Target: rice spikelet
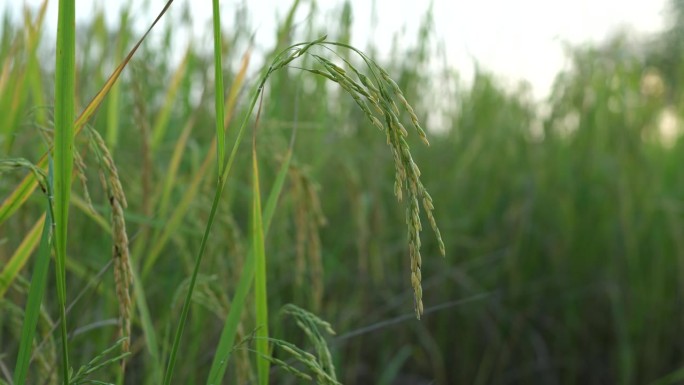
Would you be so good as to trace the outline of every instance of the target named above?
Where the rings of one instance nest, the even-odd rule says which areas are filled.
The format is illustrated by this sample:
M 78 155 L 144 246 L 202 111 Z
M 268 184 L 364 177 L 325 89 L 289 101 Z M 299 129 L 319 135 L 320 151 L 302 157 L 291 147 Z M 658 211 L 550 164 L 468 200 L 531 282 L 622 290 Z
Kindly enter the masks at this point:
M 129 242 L 127 234 L 124 213 L 127 203 L 114 161 L 103 139 L 97 131 L 90 129 L 90 144 L 100 163 L 100 179 L 107 194 L 111 211 L 113 250 L 114 274 L 117 298 L 119 303 L 119 335 L 127 338 L 122 343 L 122 349 L 125 353 L 130 351 L 131 321 L 131 300 L 130 296 L 132 277 L 129 254 Z M 122 370 L 125 370 L 125 362 L 122 360 Z
M 420 319 L 424 309 L 422 298 L 422 263 L 420 235 L 422 228 L 419 202 L 421 202 L 431 226 L 436 236 L 441 254 L 445 254 L 444 245 L 433 214 L 434 207 L 431 198 L 420 180 L 421 171 L 413 160 L 407 141 L 408 132 L 400 120 L 400 105 L 408 115 L 419 137 L 425 145 L 429 145 L 426 135 L 419 122 L 414 110 L 404 96 L 400 88 L 387 72 L 359 51 L 356 51 L 368 66 L 371 76 L 362 73 L 346 59 L 342 58 L 351 71 L 345 70 L 328 60 L 317 55 L 311 55 L 326 71 L 314 70 L 309 71 L 323 76 L 339 84 L 353 99 L 368 118 L 372 125 L 385 132 L 387 142 L 393 155 L 395 167 L 394 193 L 399 201 L 406 200 L 408 205 L 406 209 L 406 222 L 407 226 L 411 276 L 411 283 L 414 293 L 414 301 L 416 316 Z M 374 107 L 375 112 L 368 107 L 366 100 Z M 357 79 L 353 79 L 349 74 L 355 74 Z

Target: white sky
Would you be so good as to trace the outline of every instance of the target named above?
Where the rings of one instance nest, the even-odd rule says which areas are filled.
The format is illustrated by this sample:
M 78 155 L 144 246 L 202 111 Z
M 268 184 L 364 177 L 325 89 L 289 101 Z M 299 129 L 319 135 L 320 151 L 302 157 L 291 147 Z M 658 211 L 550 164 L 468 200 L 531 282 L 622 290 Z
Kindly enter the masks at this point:
M 651 33 L 663 29 L 666 0 L 628 1 L 610 0 L 433 0 L 436 37 L 444 43 L 449 65 L 455 69 L 467 80 L 472 76 L 474 59 L 510 84 L 522 79 L 530 83 L 536 100 L 547 96 L 554 77 L 566 64 L 561 42 L 577 44 L 590 41 L 598 42 L 606 38 L 616 28 L 627 27 L 640 33 Z M 416 31 L 429 2 L 425 1 L 375 0 L 379 26 L 371 32 L 372 0 L 353 0 L 354 23 L 353 38 L 356 45 L 366 47 L 367 39 L 373 39 L 377 46 L 390 46 L 394 35 L 405 27 L 407 40 L 414 42 Z M 276 14 L 283 18 L 292 1 L 264 0 L 251 0 L 246 2 L 249 8 L 251 23 L 256 29 L 256 42 L 267 48 L 273 41 Z M 184 3 L 190 2 L 192 11 L 197 21 L 209 20 L 211 16 L 211 0 L 176 0 L 169 12 L 179 14 Z M 222 0 L 223 22 L 231 22 L 235 8 L 244 3 L 240 0 Z M 320 17 L 328 15 L 341 4 L 343 0 L 319 0 Z M 77 0 L 77 19 L 82 20 L 90 15 L 93 1 Z M 55 29 L 57 0 L 50 0 L 47 23 L 48 28 Z M 22 0 L 0 0 L 0 10 L 8 7 L 18 15 Z M 113 21 L 117 19 L 116 7 L 128 2 L 111 0 L 105 2 Z M 165 0 L 146 0 L 150 2 L 152 11 L 156 13 L 164 5 Z M 133 8 L 139 9 L 145 1 L 132 0 Z M 308 15 L 306 11 L 297 14 L 296 20 L 302 21 Z M 41 0 L 25 0 L 29 5 L 34 6 Z M 139 26 L 145 27 L 151 20 L 151 16 Z M 308 1 L 302 1 L 303 10 L 308 9 Z

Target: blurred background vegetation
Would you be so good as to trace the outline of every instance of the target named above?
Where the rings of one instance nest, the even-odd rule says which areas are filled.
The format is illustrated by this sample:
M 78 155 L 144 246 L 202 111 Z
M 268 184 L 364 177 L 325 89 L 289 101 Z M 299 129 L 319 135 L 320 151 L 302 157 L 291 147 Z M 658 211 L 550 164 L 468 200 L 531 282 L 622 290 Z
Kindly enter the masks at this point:
M 295 157 L 267 241 L 270 309 L 292 302 L 330 321 L 339 334 L 329 340 L 342 383 L 415 384 L 608 384 L 678 383 L 684 376 L 684 173 L 678 170 L 684 161 L 681 120 L 684 116 L 684 1 L 672 0 L 667 26 L 654 37 L 619 32 L 602 44 L 567 47 L 571 65 L 559 73 L 548 101 L 534 103 L 525 84 L 507 88 L 495 75 L 480 67 L 467 86 L 449 67 L 435 71 L 436 44 L 449 37 L 434 36 L 429 13 L 424 16 L 416 45 L 393 44 L 391 54 L 380 62 L 396 80 L 429 130 L 430 148 L 413 139 L 412 148 L 432 197 L 448 255 L 444 260 L 430 231 L 423 236 L 424 318 L 414 320 L 403 206 L 394 200 L 392 158 L 381 135 L 345 93 L 294 68 L 277 74 L 268 84 L 259 131 L 263 183 L 268 189 L 285 153 L 292 131 L 296 126 Z M 158 40 L 143 45 L 91 124 L 102 134 L 113 154 L 128 200 L 127 220 L 133 261 L 140 272 L 145 294 L 135 288 L 135 298 L 144 295 L 162 354 L 168 350 L 170 335 L 209 210 L 215 181 L 202 165 L 213 137 L 212 54 L 193 43 L 175 61 L 176 41 L 190 17 L 152 31 Z M 94 157 L 83 140 L 79 141 L 95 215 L 87 209 L 86 190 L 75 182 L 68 272 L 72 360 L 83 363 L 116 340 L 117 304 L 110 264 L 111 237 L 96 219 L 109 216 Z M 209 247 L 176 374 L 178 383 L 203 384 L 249 243 L 246 235 L 250 205 L 249 152 L 246 144 L 227 187 Z M 35 9 L 22 24 L 4 17 L 0 39 L 0 156 L 38 160 L 50 136 L 54 47 L 52 31 L 38 32 L 41 22 Z M 78 30 L 77 106 L 86 105 L 140 34 L 130 22 L 137 16 L 124 9 L 116 28 L 107 24 L 101 11 Z M 0 298 L 0 374 L 13 367 L 31 263 L 30 259 Z M 296 42 L 328 34 L 331 40 L 350 42 L 353 8 L 347 3 L 339 7 L 339 25 L 324 25 L 314 12 L 294 34 L 292 18 L 281 19 L 270 54 Z M 0 267 L 8 262 L 41 213 L 40 198 L 36 197 L 0 226 Z M 224 18 L 226 86 L 234 83 L 244 54 L 249 50 L 252 29 L 239 14 Z M 51 328 L 55 320 L 55 298 L 46 297 L 32 383 L 51 382 L 58 340 Z M 146 338 L 136 317 L 126 384 L 154 384 Z M 230 360 L 226 384 L 253 382 L 253 354 L 243 349 Z M 272 317 L 273 336 L 306 346 L 304 336 L 286 319 Z M 0 175 L 0 198 L 5 199 L 24 176 L 20 171 Z M 246 92 L 255 80 L 248 77 L 233 116 L 242 117 Z M 171 171 L 175 181 L 165 204 L 159 194 Z M 243 319 L 243 336 L 249 335 L 254 321 L 251 306 Z M 299 381 L 274 368 L 273 380 L 279 384 Z M 183 149 L 177 169 L 170 171 L 175 148 Z M 187 208 L 181 206 L 201 175 Z M 377 47 L 364 48 L 372 57 Z

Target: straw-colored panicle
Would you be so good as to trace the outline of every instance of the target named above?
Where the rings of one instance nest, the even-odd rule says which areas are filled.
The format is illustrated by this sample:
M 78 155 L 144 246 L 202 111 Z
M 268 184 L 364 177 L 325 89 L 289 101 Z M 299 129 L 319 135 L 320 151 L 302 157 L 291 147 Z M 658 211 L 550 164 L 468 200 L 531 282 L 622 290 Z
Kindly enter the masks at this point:
M 372 73 L 380 75 L 375 77 L 377 85 L 371 79 L 355 70 L 360 82 L 366 89 L 367 98 L 374 107 L 381 112 L 380 118 L 384 118 L 387 141 L 392 150 L 395 166 L 395 177 L 394 192 L 400 202 L 406 198 L 408 203 L 406 220 L 408 231 L 408 240 L 411 276 L 411 285 L 414 291 L 415 311 L 418 318 L 423 314 L 424 308 L 422 297 L 422 264 L 420 232 L 422 231 L 419 202 L 422 202 L 429 222 L 437 238 L 441 254 L 445 255 L 443 242 L 433 214 L 434 208 L 431 197 L 427 192 L 420 180 L 421 171 L 413 160 L 407 140 L 408 132 L 399 119 L 400 112 L 395 98 L 408 115 L 419 137 L 425 144 L 429 145 L 425 132 L 420 125 L 414 110 L 405 98 L 400 88 L 383 69 L 371 62 Z M 370 121 L 377 126 L 376 117 L 371 115 Z
M 417 117 L 412 107 L 405 98 L 400 88 L 389 75 L 386 71 L 379 67 L 378 68 L 380 73 L 383 80 L 389 85 L 393 92 L 409 115 L 413 125 L 422 141 L 427 145 L 429 145 L 429 142 L 424 131 L 420 125 Z M 392 100 L 393 110 L 398 114 L 398 109 Z
M 429 145 L 426 134 L 421 126 L 414 110 L 395 81 L 371 59 L 361 52 L 347 45 L 338 43 L 329 43 L 320 39 L 294 51 L 277 61 L 277 66 L 283 66 L 302 54 L 314 45 L 320 44 L 330 49 L 334 46 L 350 49 L 359 55 L 369 70 L 368 75 L 363 73 L 348 60 L 341 55 L 337 57 L 347 65 L 345 69 L 327 59 L 313 53 L 309 54 L 323 69 L 303 69 L 309 72 L 326 78 L 336 83 L 348 93 L 373 125 L 385 133 L 387 142 L 392 151 L 395 167 L 394 193 L 399 201 L 407 200 L 407 211 L 408 240 L 411 270 L 411 283 L 414 293 L 416 315 L 419 319 L 423 312 L 420 242 L 420 201 L 425 210 L 427 217 L 436 236 L 441 254 L 445 255 L 444 245 L 433 214 L 433 202 L 420 180 L 420 170 L 413 160 L 407 141 L 408 133 L 400 118 L 403 112 L 408 116 L 423 144 Z
M 388 139 L 394 155 L 396 175 L 395 186 L 395 193 L 400 202 L 404 197 L 405 192 L 408 205 L 406 212 L 406 221 L 408 229 L 408 237 L 411 277 L 411 283 L 414 293 L 414 300 L 416 315 L 419 320 L 424 310 L 422 298 L 422 258 L 420 250 L 421 245 L 420 234 L 422 227 L 420 216 L 420 203 L 422 201 L 427 217 L 436 236 L 441 254 L 445 255 L 444 245 L 434 217 L 432 200 L 420 180 L 421 171 L 412 158 L 408 144 L 405 138 L 409 135 L 399 119 L 397 106 L 392 96 L 396 97 L 409 115 L 419 137 L 425 144 L 430 145 L 413 109 L 406 100 L 397 84 L 393 81 L 385 71 L 378 67 L 380 75 L 379 88 L 381 99 L 380 104 L 383 108 L 388 131 Z
M 128 239 L 125 226 L 123 208 L 118 200 L 114 199 L 110 201 L 112 210 L 113 248 L 114 272 L 115 276 L 116 292 L 119 303 L 120 319 L 120 334 L 130 338 L 131 324 L 131 316 L 130 311 L 131 307 L 130 292 L 131 277 L 129 261 Z M 129 352 L 130 343 L 128 339 L 121 344 L 125 352 Z
M 131 320 L 131 301 L 130 296 L 132 277 L 129 255 L 129 242 L 127 234 L 124 213 L 127 203 L 114 161 L 104 141 L 96 130 L 89 130 L 91 140 L 90 144 L 100 163 L 100 179 L 107 194 L 111 210 L 114 274 L 117 298 L 119 302 L 120 335 L 128 338 L 122 342 L 122 350 L 127 353 L 130 348 Z

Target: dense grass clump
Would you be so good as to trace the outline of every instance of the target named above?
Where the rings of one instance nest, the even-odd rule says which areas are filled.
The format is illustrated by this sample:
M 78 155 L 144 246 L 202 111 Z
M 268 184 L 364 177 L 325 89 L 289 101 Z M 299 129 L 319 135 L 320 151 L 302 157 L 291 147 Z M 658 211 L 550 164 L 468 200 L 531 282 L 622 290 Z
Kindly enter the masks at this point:
M 314 10 L 304 24 L 294 29 L 296 10 L 310 6 L 296 1 L 266 52 L 254 49 L 242 9 L 229 24 L 214 1 L 213 51 L 194 43 L 180 49 L 174 43 L 192 22 L 188 10 L 167 6 L 148 32 L 155 44 L 131 26 L 139 16 L 124 10 L 116 27 L 107 25 L 101 12 L 75 28 L 60 14 L 60 31 L 42 31 L 45 7 L 28 13 L 20 25 L 5 17 L 0 34 L 0 318 L 0 383 L 85 383 L 94 379 L 112 383 L 150 384 L 345 383 L 414 384 L 506 383 L 669 384 L 681 381 L 684 253 L 682 142 L 678 134 L 662 135 L 663 120 L 679 122 L 681 110 L 676 24 L 653 42 L 620 35 L 599 46 L 570 49 L 571 67 L 559 74 L 550 97 L 543 105 L 533 102 L 525 86 L 508 90 L 482 69 L 466 87 L 449 68 L 436 75 L 430 16 L 425 17 L 415 46 L 396 45 L 384 62 L 349 45 L 352 8 L 344 4 L 333 26 Z M 435 234 L 418 234 L 428 223 Z M 68 2 L 60 1 L 65 13 L 73 12 Z

